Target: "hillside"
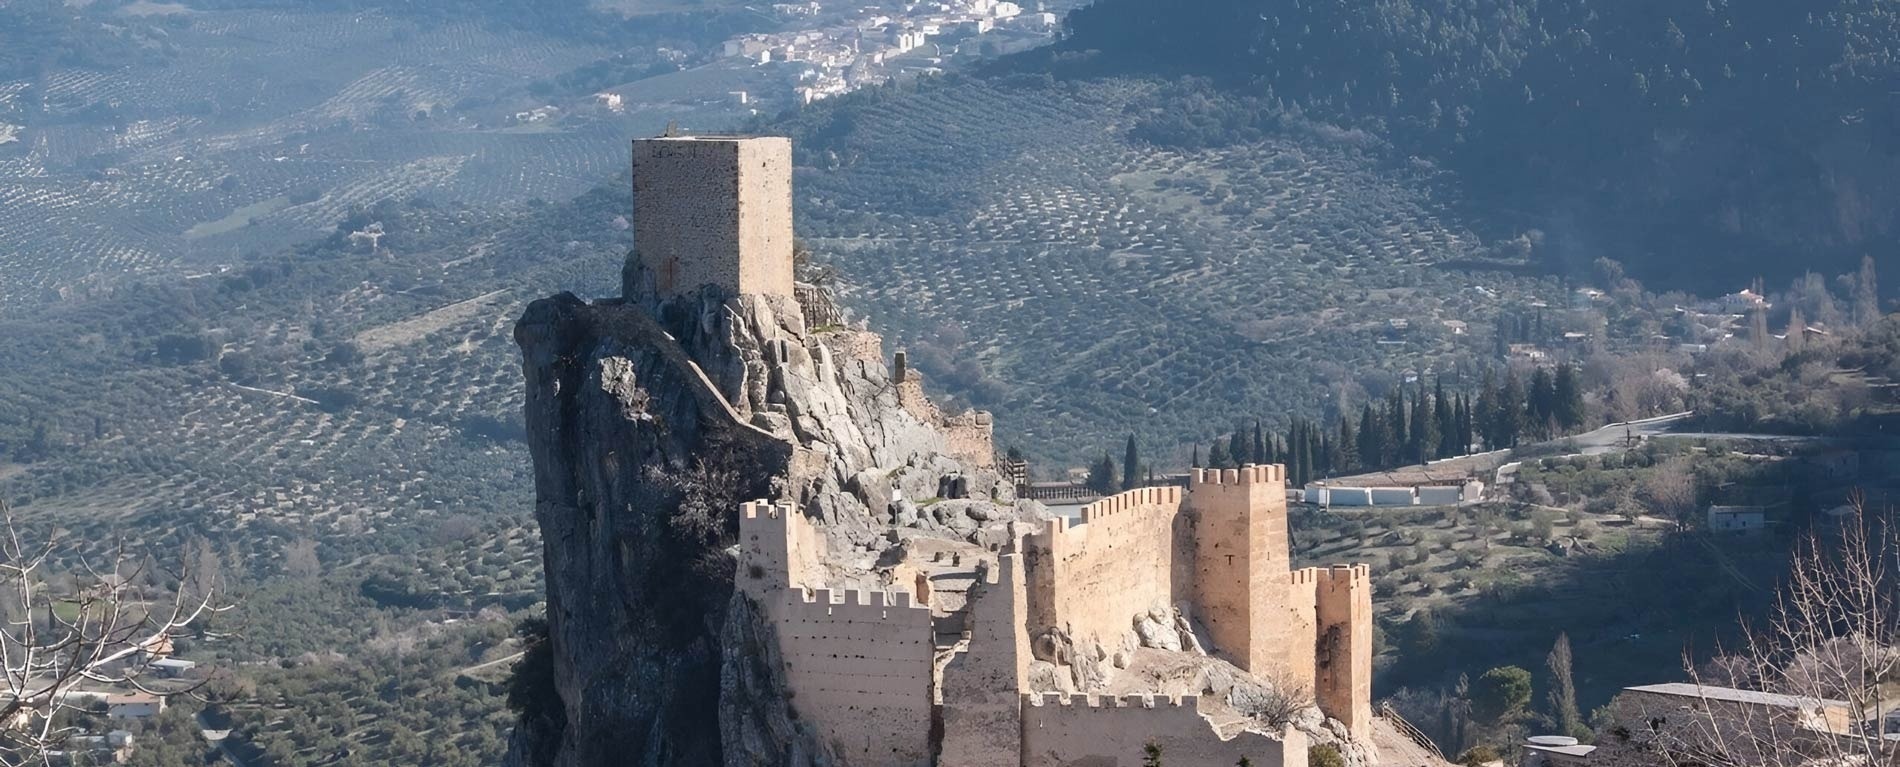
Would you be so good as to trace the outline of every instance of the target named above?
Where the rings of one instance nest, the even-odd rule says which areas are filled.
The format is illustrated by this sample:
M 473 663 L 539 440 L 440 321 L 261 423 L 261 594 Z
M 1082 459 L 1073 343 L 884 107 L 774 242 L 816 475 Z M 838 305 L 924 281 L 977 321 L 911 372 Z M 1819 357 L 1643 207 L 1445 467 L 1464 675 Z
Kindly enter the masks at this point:
M 1759 274 L 1780 285 L 1806 267 L 1838 274 L 1868 253 L 1878 258 L 1900 249 L 1894 170 L 1900 165 L 1900 100 L 1893 88 L 1900 6 L 1887 0 L 1830 0 L 1820 3 L 1679 0 L 1606 5 L 1575 0 L 1394 0 L 1389 2 L 1217 0 L 1180 7 L 1133 0 L 1105 0 L 1073 15 L 1067 42 L 1013 63 L 1022 70 L 1093 76 L 1136 73 L 1204 76 L 1218 84 L 1219 109 L 1180 103 L 1149 114 L 1141 131 L 1161 145 L 1194 146 L 1253 140 L 1262 125 L 1304 115 L 1365 128 L 1403 152 L 1439 158 L 1459 173 L 1487 227 L 1541 228 L 1551 235 L 1542 255 L 1550 266 L 1576 268 L 1604 253 L 1618 253 L 1637 277 L 1703 291 L 1732 290 L 1738 276 Z

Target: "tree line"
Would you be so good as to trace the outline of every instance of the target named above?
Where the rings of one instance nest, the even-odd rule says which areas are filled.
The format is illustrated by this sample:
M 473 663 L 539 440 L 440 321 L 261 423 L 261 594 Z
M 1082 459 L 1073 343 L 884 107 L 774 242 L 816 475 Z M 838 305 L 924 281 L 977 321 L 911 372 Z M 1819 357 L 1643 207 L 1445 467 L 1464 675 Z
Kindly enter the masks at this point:
M 1231 432 L 1216 437 L 1204 452 L 1196 444 L 1189 464 L 1195 468 L 1234 468 L 1250 464 L 1285 464 L 1288 485 L 1297 486 L 1328 477 L 1383 470 L 1516 446 L 1522 441 L 1553 439 L 1580 431 L 1587 424 L 1582 382 L 1577 367 L 1567 363 L 1532 370 L 1527 380 L 1515 369 L 1507 369 L 1502 378 L 1488 370 L 1476 392 L 1447 391 L 1442 379 L 1392 387 L 1384 399 L 1364 403 L 1356 418 L 1336 417 L 1332 425 L 1295 417 L 1284 432 L 1269 432 L 1258 418 L 1240 422 Z M 1084 485 L 1097 493 L 1108 494 L 1156 483 L 1154 467 L 1142 460 L 1133 434 L 1128 436 L 1119 465 L 1108 451 L 1091 464 Z

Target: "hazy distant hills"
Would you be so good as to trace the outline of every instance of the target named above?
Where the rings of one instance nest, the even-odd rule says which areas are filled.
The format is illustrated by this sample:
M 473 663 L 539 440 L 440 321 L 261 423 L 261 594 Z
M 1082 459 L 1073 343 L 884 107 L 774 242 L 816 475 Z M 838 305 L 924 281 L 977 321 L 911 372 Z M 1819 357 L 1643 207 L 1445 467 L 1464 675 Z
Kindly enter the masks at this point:
M 1406 151 L 1446 159 L 1459 171 L 1486 221 L 1548 231 L 1548 259 L 1573 265 L 1605 254 L 1622 257 L 1636 275 L 1692 288 L 1719 290 L 1760 273 L 1779 286 L 1800 269 L 1843 272 L 1865 253 L 1879 259 L 1896 251 L 1900 224 L 1900 89 L 1894 49 L 1900 38 L 1900 3 L 1884 0 L 1790 3 L 1777 0 L 1675 0 L 1609 4 L 1572 0 L 1394 0 L 1390 2 L 1217 0 L 1186 4 L 1103 0 L 1071 17 L 1073 33 L 1064 44 L 1013 63 L 1021 69 L 1072 75 L 1131 74 L 1211 77 L 1231 102 L 1214 109 L 1184 109 L 1151 116 L 1142 134 L 1162 144 L 1196 146 L 1252 137 L 1250 129 L 1291 113 L 1367 128 Z

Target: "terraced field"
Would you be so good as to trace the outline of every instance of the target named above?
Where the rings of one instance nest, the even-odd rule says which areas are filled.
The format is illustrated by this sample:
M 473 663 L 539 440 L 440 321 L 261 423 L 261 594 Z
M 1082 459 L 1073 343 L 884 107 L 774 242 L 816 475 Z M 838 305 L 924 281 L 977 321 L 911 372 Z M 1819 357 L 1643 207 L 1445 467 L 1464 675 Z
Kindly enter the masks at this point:
M 493 206 L 576 195 L 622 169 L 625 136 L 656 130 L 666 117 L 597 115 L 522 132 L 507 125 L 503 107 L 477 108 L 502 93 L 521 98 L 526 84 L 607 55 L 604 48 L 467 22 L 427 26 L 377 13 L 194 12 L 168 37 L 178 52 L 165 67 L 51 71 L 36 81 L 0 82 L 0 119 L 27 123 L 0 145 L 0 312 L 22 311 L 47 301 L 96 292 L 128 275 L 188 273 L 329 232 L 350 211 L 387 199 Z M 36 109 L 11 117 L 25 94 L 36 94 Z
M 841 270 L 848 302 L 910 345 L 939 346 L 947 326 L 967 342 L 927 355 L 949 361 L 924 371 L 960 381 L 945 387 L 999 413 L 1005 438 L 1039 455 L 1080 462 L 1131 431 L 1146 435 L 1164 460 L 1187 462 L 1188 440 L 1205 440 L 1242 417 L 1281 421 L 1293 414 L 1320 415 L 1341 401 L 1364 402 L 1359 382 L 1380 385 L 1405 373 L 1452 372 L 1481 348 L 1449 330 L 1444 320 L 1485 328 L 1500 307 L 1558 296 L 1558 285 L 1448 271 L 1438 265 L 1483 254 L 1487 247 L 1451 213 L 1458 192 L 1426 164 L 1397 161 L 1321 130 L 1295 131 L 1258 145 L 1183 154 L 1136 144 L 1121 121 L 1156 85 L 1129 81 L 1065 87 L 1063 99 L 1043 89 L 965 81 L 853 110 L 842 135 L 820 115 L 812 116 L 799 174 L 802 234 Z M 965 360 L 975 361 L 991 386 L 971 386 Z

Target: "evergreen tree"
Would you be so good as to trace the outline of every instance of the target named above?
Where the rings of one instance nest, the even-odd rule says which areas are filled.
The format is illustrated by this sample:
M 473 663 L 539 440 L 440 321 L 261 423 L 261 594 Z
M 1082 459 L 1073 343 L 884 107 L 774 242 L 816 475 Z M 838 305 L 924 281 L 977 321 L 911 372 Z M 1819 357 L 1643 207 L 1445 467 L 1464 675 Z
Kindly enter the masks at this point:
M 1267 435 L 1265 441 L 1265 457 L 1263 463 L 1272 464 L 1284 463 L 1284 452 L 1280 447 L 1280 439 L 1278 435 Z
M 1548 429 L 1548 425 L 1554 420 L 1557 397 L 1553 378 L 1548 368 L 1540 367 L 1533 372 L 1528 392 L 1526 429 L 1532 433 L 1545 438 L 1553 436 Z
M 1460 455 L 1470 454 L 1474 439 L 1475 429 L 1474 425 L 1473 406 L 1467 394 L 1461 393 L 1458 398 L 1456 436 L 1457 442 L 1456 453 Z
M 1347 417 L 1341 417 L 1339 435 L 1335 447 L 1337 456 L 1333 468 L 1336 475 L 1348 474 L 1355 470 L 1357 463 L 1358 440 L 1351 419 Z
M 1139 472 L 1140 463 L 1134 435 L 1131 433 L 1127 438 L 1123 463 L 1121 489 L 1126 490 L 1135 488 L 1139 484 L 1140 470 Z
M 1252 442 L 1253 446 L 1252 453 L 1256 463 L 1265 464 L 1274 463 L 1272 454 L 1267 447 L 1264 433 L 1260 422 L 1256 419 L 1253 428 Z
M 1221 469 L 1233 467 L 1227 439 L 1221 437 L 1217 437 L 1210 448 L 1207 461 L 1208 468 Z
M 1505 381 L 1498 400 L 1498 428 L 1501 447 L 1516 447 L 1523 430 L 1523 425 L 1526 403 L 1526 394 L 1522 383 L 1514 370 L 1507 372 Z
M 1191 461 L 1191 468 L 1202 468 L 1198 444 L 1192 446 Z
M 1558 368 L 1554 383 L 1555 395 L 1555 413 L 1558 424 L 1567 431 L 1573 432 L 1581 429 L 1584 421 L 1584 407 L 1582 387 L 1578 372 L 1574 366 L 1567 363 Z
M 1457 426 L 1454 407 L 1445 394 L 1441 377 L 1434 381 L 1433 406 L 1433 419 L 1437 429 L 1438 437 L 1436 451 L 1438 457 L 1452 457 L 1460 454 L 1456 437 Z
M 1115 493 L 1119 484 L 1115 465 L 1109 454 L 1105 452 L 1101 457 L 1090 469 L 1085 485 L 1090 490 L 1096 493 L 1105 495 Z
M 1570 643 L 1566 634 L 1560 633 L 1547 657 L 1546 665 L 1550 675 L 1551 684 L 1547 694 L 1550 705 L 1550 716 L 1558 734 L 1570 735 L 1586 729 L 1577 704 L 1573 673 L 1573 661 Z
M 1398 465 L 1403 460 L 1405 450 L 1409 443 L 1407 432 L 1407 418 L 1403 385 L 1395 385 L 1388 395 L 1386 414 L 1387 418 L 1386 453 L 1381 465 L 1387 467 Z
M 1864 256 L 1858 274 L 1854 280 L 1855 289 L 1852 304 L 1855 323 L 1863 327 L 1869 327 L 1878 322 L 1882 314 L 1880 308 L 1875 263 L 1871 256 Z
M 1382 457 L 1383 447 L 1379 442 L 1379 429 L 1384 419 L 1375 414 L 1372 404 L 1368 402 L 1363 406 L 1357 444 L 1360 468 L 1364 470 L 1373 470 L 1383 466 Z
M 1230 451 L 1236 465 L 1244 465 L 1258 463 L 1258 458 L 1252 448 L 1253 443 L 1249 436 L 1249 431 L 1242 421 L 1241 423 L 1237 423 L 1230 441 Z
M 1438 445 L 1438 433 L 1435 422 L 1432 418 L 1432 409 L 1427 401 L 1427 397 L 1422 384 L 1415 396 L 1410 422 L 1410 438 L 1413 461 L 1422 464 L 1435 458 Z
M 1487 368 L 1480 390 L 1473 417 L 1477 431 L 1483 438 L 1487 450 L 1495 450 L 1505 446 L 1499 443 L 1498 416 L 1499 396 L 1494 374 Z

